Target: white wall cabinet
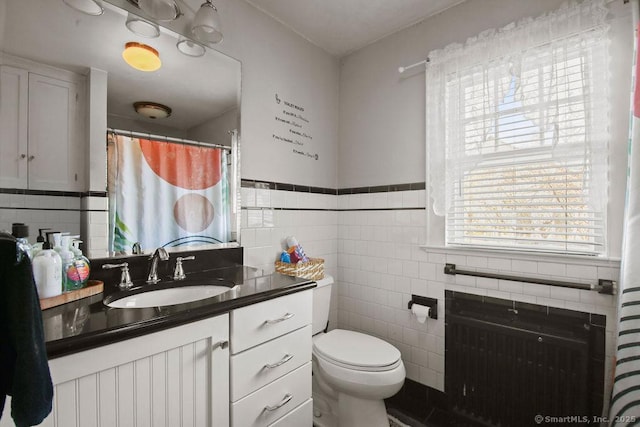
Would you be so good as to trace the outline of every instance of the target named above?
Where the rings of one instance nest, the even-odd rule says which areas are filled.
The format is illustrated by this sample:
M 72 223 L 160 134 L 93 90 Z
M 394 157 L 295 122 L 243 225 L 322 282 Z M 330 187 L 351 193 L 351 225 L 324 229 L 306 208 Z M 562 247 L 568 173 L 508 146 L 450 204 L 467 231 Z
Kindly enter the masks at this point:
M 51 360 L 49 364 L 54 385 L 54 409 L 41 425 L 45 426 L 84 427 L 101 426 L 172 427 L 176 426 L 229 427 L 229 382 L 228 313 L 219 316 Z M 10 414 L 10 404 L 8 401 L 0 427 L 13 426 Z
M 312 290 L 307 290 L 233 310 L 230 317 L 231 341 L 230 379 L 231 383 L 231 422 L 233 427 L 265 427 L 270 426 L 289 427 L 312 426 L 311 400 L 312 298 Z
M 46 190 L 75 191 L 84 191 L 84 171 L 85 133 L 84 129 L 85 101 L 85 78 L 74 73 L 55 69 L 12 57 L 5 57 L 0 69 L 0 133 L 0 187 Z

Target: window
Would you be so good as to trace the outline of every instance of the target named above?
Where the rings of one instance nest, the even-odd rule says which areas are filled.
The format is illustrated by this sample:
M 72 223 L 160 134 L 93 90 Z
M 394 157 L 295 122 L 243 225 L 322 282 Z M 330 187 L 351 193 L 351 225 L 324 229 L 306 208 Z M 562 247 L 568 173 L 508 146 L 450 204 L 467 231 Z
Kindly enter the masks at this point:
M 500 30 L 486 32 L 462 46 L 453 46 L 430 54 L 430 63 L 427 69 L 427 133 L 429 178 L 435 213 L 445 216 L 446 240 L 448 245 L 494 247 L 567 253 L 600 254 L 606 249 L 608 121 L 607 43 L 602 1 L 587 1 L 579 5 L 566 6 L 558 12 Z

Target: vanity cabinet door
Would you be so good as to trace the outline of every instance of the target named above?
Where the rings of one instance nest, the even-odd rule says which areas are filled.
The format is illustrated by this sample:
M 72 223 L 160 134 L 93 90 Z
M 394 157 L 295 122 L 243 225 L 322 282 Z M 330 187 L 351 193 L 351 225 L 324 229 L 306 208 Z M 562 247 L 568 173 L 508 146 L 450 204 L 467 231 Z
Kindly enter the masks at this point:
M 83 427 L 102 426 L 171 427 L 178 426 L 229 427 L 229 379 L 228 314 L 215 317 L 51 360 L 50 366 L 54 387 L 54 409 L 41 425 L 46 426 Z M 0 426 L 13 426 L 10 415 L 10 402 L 7 403 Z
M 6 65 L 1 65 L 0 71 L 0 187 L 11 188 L 27 188 L 27 166 L 28 134 L 27 130 L 28 108 L 28 74 L 26 70 Z

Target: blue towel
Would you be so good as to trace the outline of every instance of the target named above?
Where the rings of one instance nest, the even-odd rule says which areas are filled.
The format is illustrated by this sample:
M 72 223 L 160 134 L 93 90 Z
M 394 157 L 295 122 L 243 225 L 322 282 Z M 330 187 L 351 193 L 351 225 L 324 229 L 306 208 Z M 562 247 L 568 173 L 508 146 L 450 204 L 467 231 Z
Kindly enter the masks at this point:
M 33 426 L 41 423 L 52 410 L 53 388 L 47 358 L 41 313 L 37 291 L 33 277 L 31 263 L 27 256 L 21 256 L 18 261 L 16 254 L 16 244 L 14 239 L 5 233 L 0 233 L 0 418 L 2 414 L 7 394 L 11 396 L 11 415 L 17 427 Z

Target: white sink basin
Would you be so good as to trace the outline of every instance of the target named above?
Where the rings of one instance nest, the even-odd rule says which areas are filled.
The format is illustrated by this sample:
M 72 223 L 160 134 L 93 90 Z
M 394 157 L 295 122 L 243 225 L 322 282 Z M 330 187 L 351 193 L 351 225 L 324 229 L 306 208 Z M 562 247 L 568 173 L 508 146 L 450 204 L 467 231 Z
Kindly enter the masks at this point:
M 139 293 L 118 299 L 107 303 L 107 306 L 114 308 L 145 308 L 156 307 L 179 304 L 191 302 L 213 297 L 230 291 L 234 289 L 226 286 L 210 285 L 198 285 L 196 286 L 187 286 L 156 290 Z

